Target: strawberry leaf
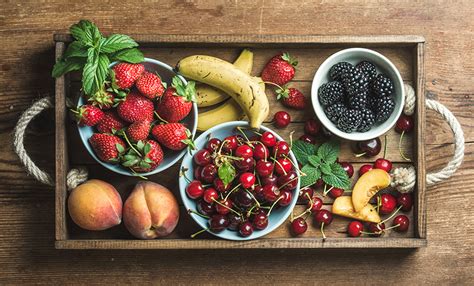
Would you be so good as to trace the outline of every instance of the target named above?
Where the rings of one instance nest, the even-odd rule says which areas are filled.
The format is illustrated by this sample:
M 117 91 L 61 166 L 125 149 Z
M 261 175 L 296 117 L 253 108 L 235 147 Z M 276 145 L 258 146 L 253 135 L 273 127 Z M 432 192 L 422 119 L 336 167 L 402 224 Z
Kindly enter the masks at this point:
M 129 160 L 122 163 L 123 166 L 126 167 L 130 167 L 135 165 L 140 162 L 140 159 L 138 158 L 134 158 L 136 159 Z
M 151 146 L 148 142 L 144 147 L 143 152 L 144 155 L 146 155 L 150 152 L 151 148 Z
M 117 151 L 120 153 L 124 153 L 125 151 L 125 149 L 121 144 L 117 143 L 115 144 Z
M 297 66 L 298 62 L 295 58 L 291 57 L 289 53 L 283 53 L 282 57 L 281 57 L 282 59 L 290 64 L 295 67 Z
M 139 167 L 145 169 L 147 169 L 151 167 L 152 166 L 148 163 L 144 161 L 140 161 L 139 163 Z
M 122 50 L 137 47 L 138 45 L 132 38 L 126 35 L 118 34 L 114 34 L 107 38 L 102 41 L 101 40 L 100 51 L 106 53 L 113 53 Z

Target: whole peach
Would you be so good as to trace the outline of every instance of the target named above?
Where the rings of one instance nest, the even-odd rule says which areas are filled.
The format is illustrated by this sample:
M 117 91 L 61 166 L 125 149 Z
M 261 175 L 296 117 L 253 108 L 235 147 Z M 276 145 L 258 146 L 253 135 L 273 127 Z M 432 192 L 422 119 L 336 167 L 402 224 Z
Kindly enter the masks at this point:
M 119 224 L 121 223 L 122 213 L 122 200 L 119 194 L 111 184 L 97 179 L 93 179 L 85 182 L 74 189 L 71 192 L 68 199 L 68 211 L 73 221 L 82 228 L 89 230 L 104 230 Z
M 172 193 L 165 186 L 151 182 L 139 182 L 125 202 L 124 207 L 124 222 L 126 227 L 132 235 L 138 238 L 145 239 L 152 239 L 165 236 L 171 233 L 175 228 L 179 219 L 179 207 L 177 201 Z

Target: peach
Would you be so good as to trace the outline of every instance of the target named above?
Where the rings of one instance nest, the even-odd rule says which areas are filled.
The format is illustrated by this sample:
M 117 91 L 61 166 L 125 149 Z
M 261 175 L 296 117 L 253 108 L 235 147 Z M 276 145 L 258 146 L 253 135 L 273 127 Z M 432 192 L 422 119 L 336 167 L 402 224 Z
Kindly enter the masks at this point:
M 353 206 L 351 196 L 340 196 L 334 200 L 332 207 L 332 213 L 338 215 L 359 220 L 370 222 L 379 223 L 381 219 L 376 209 L 373 205 L 369 204 L 366 205 L 358 212 L 355 211 Z
M 151 182 L 142 182 L 138 183 L 124 204 L 124 223 L 129 232 L 136 237 L 142 239 L 152 239 L 162 237 L 171 233 L 175 228 L 179 219 L 179 207 L 176 199 L 172 193 L 165 187 L 159 184 Z
M 384 189 L 390 185 L 391 179 L 390 175 L 386 171 L 379 169 L 372 169 L 364 174 L 359 178 L 354 186 L 352 193 L 352 203 L 355 211 L 359 212 L 368 204 L 370 199 L 380 190 Z
M 71 192 L 68 199 L 68 208 L 70 216 L 75 223 L 82 228 L 89 230 L 104 230 L 119 224 L 121 223 L 122 213 L 122 200 L 116 189 L 109 183 L 97 179 L 93 179 L 85 182 L 74 189 Z

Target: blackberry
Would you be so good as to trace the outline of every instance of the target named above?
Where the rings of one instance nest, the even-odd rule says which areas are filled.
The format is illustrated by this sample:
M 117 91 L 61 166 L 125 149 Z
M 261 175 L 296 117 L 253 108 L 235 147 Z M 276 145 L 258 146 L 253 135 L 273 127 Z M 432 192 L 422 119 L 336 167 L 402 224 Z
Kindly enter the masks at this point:
M 365 132 L 369 131 L 374 124 L 376 119 L 374 113 L 369 109 L 365 108 L 361 110 L 361 115 L 362 119 L 361 123 L 357 129 L 357 131 L 361 132 Z
M 339 102 L 338 102 L 325 108 L 325 113 L 329 120 L 335 124 L 337 124 L 338 121 L 341 115 L 346 112 L 347 108 L 343 103 Z
M 342 100 L 344 93 L 343 87 L 341 83 L 337 81 L 333 81 L 333 82 L 326 83 L 320 86 L 318 90 L 318 95 L 320 103 L 324 106 L 327 106 L 340 101 Z
M 395 102 L 393 98 L 389 96 L 385 96 L 378 99 L 376 109 L 375 108 L 374 112 L 376 115 L 376 121 L 382 123 L 380 122 L 384 122 L 389 118 L 393 111 L 395 107 Z
M 367 105 L 369 100 L 369 94 L 368 90 L 364 90 L 366 91 L 362 91 L 354 95 L 348 97 L 348 105 L 350 108 L 357 109 L 362 110 L 360 109 L 366 108 Z
M 371 89 L 377 96 L 382 97 L 388 96 L 392 94 L 394 90 L 394 85 L 391 79 L 383 74 L 379 74 L 371 81 L 370 86 Z
M 369 82 L 368 78 L 367 77 L 360 69 L 353 67 L 352 68 L 348 68 L 342 75 L 342 82 L 345 88 L 347 93 L 350 95 L 355 95 L 355 94 L 363 91 L 368 90 Z
M 376 77 L 377 73 L 376 66 L 370 62 L 368 61 L 362 61 L 356 65 L 356 68 L 358 68 L 367 76 L 369 81 L 373 80 Z
M 331 78 L 334 80 L 339 80 L 339 81 L 343 78 L 341 77 L 343 73 L 343 72 L 349 68 L 353 67 L 353 65 L 347 62 L 339 62 L 331 67 L 329 71 L 330 78 Z
M 362 121 L 362 115 L 361 111 L 354 109 L 349 109 L 341 115 L 338 121 L 337 126 L 340 130 L 347 133 L 351 133 L 357 130 L 360 125 Z

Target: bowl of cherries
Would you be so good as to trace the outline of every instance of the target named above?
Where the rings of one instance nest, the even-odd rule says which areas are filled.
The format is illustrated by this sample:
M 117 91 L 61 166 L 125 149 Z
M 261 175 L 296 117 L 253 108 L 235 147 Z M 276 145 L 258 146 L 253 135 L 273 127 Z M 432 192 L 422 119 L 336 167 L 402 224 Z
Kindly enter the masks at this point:
M 196 149 L 186 155 L 182 161 L 179 183 L 181 198 L 188 212 L 197 223 L 202 227 L 201 231 L 193 235 L 206 231 L 218 237 L 230 240 L 249 240 L 261 237 L 271 232 L 280 226 L 289 216 L 297 201 L 300 184 L 299 179 L 299 171 L 296 159 L 290 149 L 290 145 L 277 134 L 268 128 L 263 126 L 257 131 L 250 129 L 248 123 L 243 121 L 234 121 L 218 125 L 201 134 L 195 141 Z

